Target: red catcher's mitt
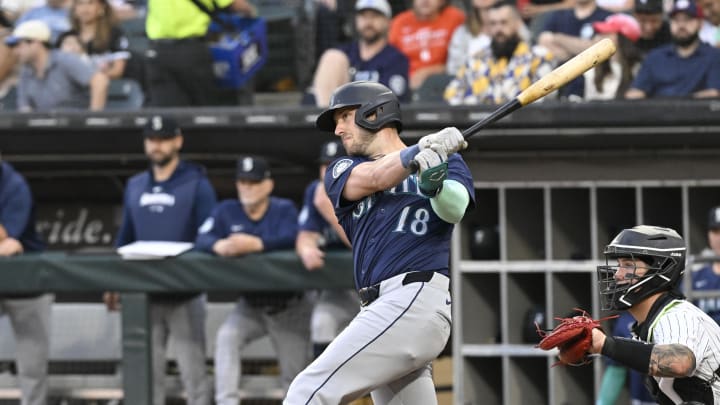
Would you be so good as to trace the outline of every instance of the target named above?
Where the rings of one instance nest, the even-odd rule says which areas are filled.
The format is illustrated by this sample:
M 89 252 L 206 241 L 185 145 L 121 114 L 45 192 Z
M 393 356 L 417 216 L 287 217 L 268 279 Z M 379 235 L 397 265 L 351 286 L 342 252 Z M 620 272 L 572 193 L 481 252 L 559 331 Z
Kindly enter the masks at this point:
M 581 309 L 573 308 L 577 311 L 581 313 L 581 315 L 566 318 L 554 317 L 561 322 L 552 331 L 548 332 L 542 330 L 536 324 L 538 334 L 543 338 L 536 347 L 546 350 L 550 350 L 556 347 L 559 349 L 559 361 L 553 365 L 553 367 L 560 364 L 567 365 L 578 366 L 590 363 L 593 360 L 587 355 L 592 343 L 592 329 L 599 328 L 602 321 L 618 317 L 618 315 L 611 316 L 597 320 L 592 319 L 587 312 Z

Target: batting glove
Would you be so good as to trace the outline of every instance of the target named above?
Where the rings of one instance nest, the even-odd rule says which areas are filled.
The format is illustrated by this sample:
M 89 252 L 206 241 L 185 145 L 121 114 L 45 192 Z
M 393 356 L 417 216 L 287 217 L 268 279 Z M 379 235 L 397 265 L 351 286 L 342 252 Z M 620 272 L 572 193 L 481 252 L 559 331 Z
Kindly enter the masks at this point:
M 448 155 L 457 152 L 466 148 L 467 144 L 461 132 L 456 127 L 447 127 L 438 132 L 424 136 L 419 140 L 418 145 L 421 150 L 427 149 L 436 144 L 442 146 Z
M 442 146 L 438 144 L 434 144 L 429 147 L 420 151 L 415 157 L 414 159 L 418 164 L 419 171 L 422 172 L 439 165 L 447 161 L 447 154 Z

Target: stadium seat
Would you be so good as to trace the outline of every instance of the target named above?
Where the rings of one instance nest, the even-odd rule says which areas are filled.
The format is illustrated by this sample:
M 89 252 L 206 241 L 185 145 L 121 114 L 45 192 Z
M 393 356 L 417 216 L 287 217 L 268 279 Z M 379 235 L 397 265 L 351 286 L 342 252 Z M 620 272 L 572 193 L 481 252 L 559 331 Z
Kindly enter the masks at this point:
M 144 100 L 144 94 L 140 85 L 138 82 L 132 79 L 116 79 L 111 81 L 108 90 L 106 106 L 105 110 L 129 110 L 138 109 L 142 107 Z

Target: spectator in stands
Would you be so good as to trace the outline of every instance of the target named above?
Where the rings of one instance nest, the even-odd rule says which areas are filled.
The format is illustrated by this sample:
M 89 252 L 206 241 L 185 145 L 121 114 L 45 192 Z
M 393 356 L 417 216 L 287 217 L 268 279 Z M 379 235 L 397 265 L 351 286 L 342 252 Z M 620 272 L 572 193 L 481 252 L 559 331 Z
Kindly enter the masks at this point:
M 396 47 L 408 57 L 410 64 L 409 76 L 411 90 L 417 90 L 427 78 L 432 75 L 445 73 L 449 44 L 454 31 L 464 22 L 465 16 L 461 10 L 449 4 L 449 0 L 414 0 L 412 9 L 401 13 L 394 18 L 391 24 L 389 36 L 389 42 Z
M 699 4 L 702 8 L 704 18 L 702 27 L 699 35 L 701 40 L 715 47 L 720 47 L 720 0 L 700 0 Z
M 408 59 L 397 48 L 388 44 L 387 37 L 391 16 L 391 9 L 387 0 L 358 0 L 356 4 L 356 12 L 355 23 L 358 39 L 348 44 L 325 51 L 320 60 L 314 76 L 313 85 L 315 104 L 319 107 L 327 107 L 330 96 L 335 89 L 341 85 L 353 81 L 374 81 L 379 82 L 387 86 L 403 101 L 409 101 L 408 76 Z
M 716 290 L 720 289 L 720 262 L 712 262 L 706 264 L 698 270 L 692 273 L 692 290 Z M 713 256 L 720 256 L 720 206 L 711 209 L 708 214 L 707 237 L 709 249 L 709 254 Z M 713 318 L 716 322 L 720 324 L 720 297 L 702 298 L 693 300 L 693 303 Z
M 446 65 L 446 70 L 447 74 L 454 76 L 461 67 L 476 54 L 489 46 L 491 41 L 487 19 L 489 8 L 499 0 L 471 0 L 469 7 L 470 11 L 463 25 L 459 26 L 453 33 L 448 50 L 448 57 Z M 522 40 L 528 43 L 531 43 L 531 33 L 523 21 L 519 28 L 519 35 Z
M 633 14 L 640 26 L 641 30 L 641 35 L 635 46 L 641 51 L 643 59 L 648 52 L 660 46 L 665 45 L 670 43 L 672 39 L 669 23 L 665 18 L 662 0 L 635 0 L 634 12 Z
M 645 375 L 624 366 L 604 356 L 606 367 L 604 371 L 598 399 L 594 405 L 616 405 L 621 392 L 627 383 L 632 405 L 656 405 L 657 403 L 644 384 Z M 624 311 L 615 321 L 613 328 L 613 336 L 623 337 L 629 339 L 633 337 L 632 330 L 632 326 L 635 322 L 635 318 L 628 312 Z
M 146 33 L 151 42 L 150 47 L 146 53 L 147 74 L 150 102 L 152 106 L 186 106 L 213 105 L 219 103 L 220 93 L 215 81 L 212 56 L 204 38 L 211 22 L 211 17 L 191 0 L 175 2 L 164 0 L 147 0 Z M 228 9 L 250 16 L 256 15 L 256 8 L 247 0 L 215 0 L 214 4 L 217 8 Z M 199 4 L 207 4 L 203 0 Z
M 46 405 L 48 393 L 48 379 L 47 375 L 49 348 L 51 307 L 53 300 L 53 294 L 7 294 L 0 296 L 0 315 L 8 315 L 12 327 L 16 344 L 16 360 L 22 405 Z M 41 251 L 44 247 L 36 231 L 34 202 L 27 182 L 9 163 L 0 162 L 0 257 L 7 257 L 29 252 Z
M 593 34 L 592 23 L 605 20 L 611 13 L 597 6 L 596 0 L 576 0 L 574 8 L 554 11 L 548 18 L 537 42 L 544 47 L 560 62 L 566 61 L 589 47 L 593 42 Z M 562 97 L 582 96 L 584 83 L 581 76 L 560 89 L 558 94 Z
M 448 50 L 448 55 L 446 65 L 446 72 L 450 75 L 455 75 L 460 68 L 474 55 L 488 47 L 491 41 L 487 19 L 487 15 L 490 8 L 497 0 L 470 0 L 469 11 L 464 24 L 456 28 L 452 35 Z
M 9 104 L 6 98 L 15 94 L 15 86 L 17 79 L 17 60 L 12 48 L 5 44 L 5 40 L 11 33 L 12 29 L 12 25 L 10 21 L 6 19 L 0 18 L 0 110 L 10 109 L 5 104 Z M 14 109 L 14 100 L 12 103 Z
M 315 60 L 319 60 L 326 51 L 350 40 L 352 36 L 352 29 L 350 19 L 353 10 L 354 0 L 314 0 L 315 12 L 314 18 L 315 24 Z
M 622 99 L 626 91 L 631 84 L 635 73 L 639 67 L 641 60 L 640 51 L 635 47 L 635 43 L 640 37 L 641 32 L 639 24 L 633 17 L 626 14 L 617 13 L 610 16 L 604 21 L 593 23 L 593 28 L 598 38 L 610 38 L 616 45 L 617 50 L 611 58 L 584 73 L 585 83 L 584 100 L 599 100 Z
M 128 179 L 124 197 L 122 223 L 115 242 L 118 247 L 137 241 L 160 241 L 195 242 L 198 228 L 209 215 L 216 202 L 215 192 L 207 178 L 203 167 L 180 159 L 179 152 L 183 144 L 183 135 L 176 122 L 170 117 L 152 116 L 143 130 L 145 152 L 150 162 L 150 169 Z M 165 405 L 165 376 L 166 362 L 165 355 L 169 337 L 173 339 L 183 384 L 189 405 L 209 405 L 211 401 L 211 392 L 205 364 L 206 354 L 205 334 L 206 302 L 205 294 L 198 293 L 158 293 L 150 296 L 150 318 L 152 333 L 153 405 Z M 105 293 L 104 300 L 110 310 L 117 309 L 118 299 L 117 293 Z
M 720 50 L 700 41 L 699 34 L 701 23 L 695 3 L 689 0 L 676 0 L 671 13 L 671 31 L 673 44 L 667 45 L 651 51 L 646 57 L 631 87 L 626 93 L 626 98 L 635 99 L 650 97 L 686 97 L 701 98 L 718 97 L 720 93 Z
M 6 43 L 14 48 L 18 61 L 22 64 L 18 86 L 18 110 L 23 111 L 47 111 L 57 109 L 79 109 L 102 110 L 106 101 L 109 79 L 104 73 L 95 71 L 77 55 L 50 49 L 50 30 L 44 22 L 32 19 L 17 26 L 10 37 L 6 38 Z
M 312 303 L 303 292 L 293 291 L 279 292 L 257 292 L 245 293 L 239 298 L 235 307 L 221 326 L 216 337 L 215 366 L 215 395 L 217 405 L 239 404 L 238 385 L 241 374 L 241 363 L 240 352 L 248 343 L 269 333 L 278 358 L 282 383 L 286 389 L 292 380 L 309 362 L 309 326 Z M 236 179 L 238 198 L 225 200 L 218 204 L 201 228 L 196 242 L 199 249 L 225 257 L 238 257 L 250 254 L 285 249 L 292 249 L 297 235 L 297 209 L 291 200 L 271 196 L 274 185 L 269 165 L 262 157 L 245 156 L 238 159 Z
M 116 22 L 113 9 L 107 0 L 73 0 L 70 13 L 72 28 L 78 35 L 86 53 L 90 56 L 97 68 L 111 79 L 117 79 L 123 76 L 127 61 L 130 56 L 128 49 L 129 42 Z
M 17 21 L 20 16 L 29 10 L 39 5 L 37 0 L 4 0 L 0 2 L 0 21 L 4 21 L 11 24 Z
M 55 43 L 60 34 L 70 29 L 69 10 L 70 0 L 46 0 L 44 5 L 37 7 L 28 10 L 19 17 L 15 24 L 17 26 L 25 22 L 35 20 L 43 21 L 50 29 L 52 34 L 50 43 Z
M 543 47 L 533 47 L 520 39 L 519 28 L 523 22 L 514 4 L 507 2 L 498 2 L 491 7 L 488 16 L 490 34 L 492 38 L 490 47 L 478 53 L 463 67 L 458 71 L 456 77 L 448 84 L 443 97 L 450 105 L 501 104 L 511 99 L 539 78 L 553 70 L 552 58 Z
M 325 250 L 347 250 L 351 246 L 334 213 L 334 209 L 321 181 L 329 164 L 345 153 L 340 141 L 329 141 L 323 145 L 320 156 L 319 178 L 314 180 L 305 190 L 303 205 L 298 218 L 299 231 L 295 245 L 296 251 L 307 271 L 317 271 L 325 266 Z M 321 291 L 312 313 L 311 326 L 311 339 L 314 357 L 317 358 L 337 335 L 343 330 L 359 311 L 359 300 L 355 289 L 347 290 L 325 290 Z

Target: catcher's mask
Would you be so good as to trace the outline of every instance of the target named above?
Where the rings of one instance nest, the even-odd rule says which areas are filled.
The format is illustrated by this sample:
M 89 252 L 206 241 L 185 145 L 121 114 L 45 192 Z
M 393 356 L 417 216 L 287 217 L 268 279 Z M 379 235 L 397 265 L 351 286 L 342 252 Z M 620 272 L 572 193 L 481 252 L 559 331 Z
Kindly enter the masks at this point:
M 389 124 L 394 123 L 399 133 L 402 129 L 400 105 L 397 96 L 387 87 L 377 82 L 361 81 L 356 81 L 341 86 L 334 91 L 330 100 L 329 107 L 316 118 L 316 127 L 322 131 L 334 132 L 336 125 L 334 118 L 334 112 L 339 109 L 349 107 L 358 107 L 355 116 L 355 124 L 374 133 Z
M 657 292 L 673 289 L 681 279 L 685 266 L 686 245 L 683 239 L 677 232 L 671 229 L 653 226 L 641 225 L 621 231 L 604 250 L 607 265 L 601 265 L 597 267 L 599 290 L 602 300 L 602 309 L 624 310 Z M 622 266 L 626 272 L 623 281 L 615 278 L 620 266 L 617 260 L 622 258 L 642 261 L 645 265 L 633 266 Z

